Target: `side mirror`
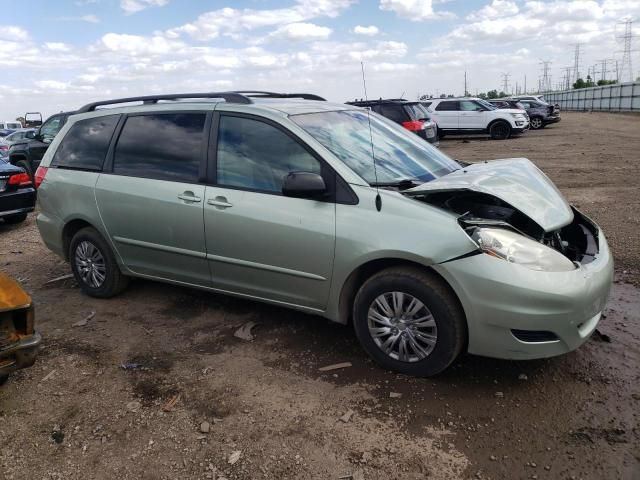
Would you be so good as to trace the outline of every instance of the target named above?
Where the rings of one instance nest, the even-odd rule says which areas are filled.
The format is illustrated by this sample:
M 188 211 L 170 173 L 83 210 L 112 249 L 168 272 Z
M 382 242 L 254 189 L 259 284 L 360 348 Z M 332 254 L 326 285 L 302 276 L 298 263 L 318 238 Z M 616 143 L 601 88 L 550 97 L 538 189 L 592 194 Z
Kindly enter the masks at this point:
M 296 198 L 318 199 L 322 197 L 327 191 L 325 183 L 323 179 L 319 174 L 310 172 L 290 172 L 284 179 L 282 190 L 283 195 Z
M 35 139 L 36 137 L 36 132 L 34 131 L 28 131 L 27 133 L 26 131 L 25 138 L 28 139 Z

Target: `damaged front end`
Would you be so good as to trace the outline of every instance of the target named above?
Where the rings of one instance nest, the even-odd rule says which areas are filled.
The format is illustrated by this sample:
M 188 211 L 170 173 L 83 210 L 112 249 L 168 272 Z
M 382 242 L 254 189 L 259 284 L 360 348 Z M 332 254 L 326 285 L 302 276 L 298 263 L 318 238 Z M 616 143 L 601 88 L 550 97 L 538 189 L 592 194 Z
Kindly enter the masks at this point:
M 456 191 L 427 193 L 413 197 L 459 215 L 458 221 L 467 234 L 487 253 L 509 260 L 508 253 L 502 254 L 496 242 L 506 243 L 516 238 L 508 235 L 491 235 L 491 231 L 504 230 L 514 233 L 550 248 L 561 254 L 574 264 L 588 264 L 594 260 L 599 251 L 598 228 L 591 220 L 572 206 L 573 218 L 569 224 L 547 232 L 532 219 L 503 200 L 485 193 L 458 190 Z
M 14 280 L 0 272 L 0 384 L 5 381 L 9 374 L 17 370 L 31 366 L 35 361 L 41 341 L 41 337 L 35 330 L 35 320 L 34 309 L 31 299 Z

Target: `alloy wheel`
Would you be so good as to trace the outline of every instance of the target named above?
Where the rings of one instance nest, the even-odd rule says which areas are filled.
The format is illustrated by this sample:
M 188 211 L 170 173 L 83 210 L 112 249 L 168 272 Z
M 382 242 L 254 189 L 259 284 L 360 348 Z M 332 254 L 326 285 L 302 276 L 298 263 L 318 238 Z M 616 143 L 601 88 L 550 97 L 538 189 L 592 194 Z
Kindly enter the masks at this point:
M 430 311 L 419 299 L 405 292 L 394 291 L 384 293 L 375 298 L 368 309 L 368 326 L 369 332 L 376 345 L 388 356 L 399 361 L 411 363 L 423 360 L 433 352 L 437 342 L 437 326 L 434 318 Z
M 77 270 L 84 283 L 93 288 L 100 288 L 106 279 L 106 265 L 104 257 L 98 248 L 92 243 L 86 240 L 82 240 L 78 245 L 75 252 L 75 262 Z
M 534 129 L 539 129 L 542 125 L 542 120 L 539 118 L 532 118 L 530 121 L 531 127 Z

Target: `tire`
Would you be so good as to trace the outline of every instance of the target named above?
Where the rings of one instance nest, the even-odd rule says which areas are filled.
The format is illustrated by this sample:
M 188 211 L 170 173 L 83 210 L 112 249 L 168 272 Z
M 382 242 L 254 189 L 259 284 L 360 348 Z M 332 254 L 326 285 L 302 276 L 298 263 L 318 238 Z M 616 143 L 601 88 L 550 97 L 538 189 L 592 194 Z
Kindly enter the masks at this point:
M 73 237 L 70 243 L 68 258 L 76 281 L 85 294 L 98 298 L 110 298 L 122 292 L 128 285 L 128 277 L 122 274 L 110 247 L 101 235 L 93 227 L 87 227 L 78 231 Z
M 0 377 L 0 386 L 4 385 L 4 384 L 8 381 L 9 375 L 3 375 L 1 376 Z
M 505 140 L 509 138 L 511 134 L 511 127 L 508 122 L 500 120 L 502 121 L 497 121 L 490 126 L 489 131 L 491 138 L 495 140 Z
M 34 176 L 30 163 L 26 160 L 20 160 L 15 163 L 15 166 L 22 168 L 29 176 L 33 184 L 34 180 Z
M 415 376 L 426 377 L 435 375 L 446 369 L 458 356 L 462 350 L 466 340 L 467 332 L 465 316 L 455 296 L 444 282 L 433 273 L 416 268 L 406 267 L 393 267 L 377 273 L 364 283 L 355 297 L 353 312 L 355 333 L 365 351 L 382 367 Z M 404 300 L 396 303 L 403 305 L 406 316 L 399 320 L 393 318 L 395 314 L 389 311 L 387 317 L 378 314 L 384 311 L 382 297 L 388 299 L 386 304 L 392 311 L 394 296 L 399 292 L 403 294 Z M 413 305 L 417 309 L 414 316 L 409 315 Z M 413 303 L 414 299 L 418 301 L 424 309 Z M 429 344 L 424 340 L 425 336 L 429 337 Z M 386 344 L 389 351 L 382 350 Z M 372 335 L 378 332 L 377 339 Z M 401 343 L 404 343 L 404 356 Z
M 3 218 L 5 224 L 10 224 L 12 225 L 21 223 L 25 221 L 27 217 L 26 213 L 22 214 L 19 214 L 7 216 Z
M 544 128 L 544 123 L 542 118 L 537 116 L 535 117 L 531 117 L 530 120 L 530 128 L 534 130 L 540 129 Z

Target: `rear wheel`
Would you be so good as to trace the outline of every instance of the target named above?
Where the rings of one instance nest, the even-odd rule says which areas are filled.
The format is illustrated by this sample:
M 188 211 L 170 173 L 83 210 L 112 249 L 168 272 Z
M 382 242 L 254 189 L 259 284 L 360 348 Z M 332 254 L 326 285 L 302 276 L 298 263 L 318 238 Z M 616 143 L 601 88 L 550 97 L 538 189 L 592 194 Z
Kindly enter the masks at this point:
M 7 216 L 3 218 L 5 223 L 8 224 L 18 224 L 26 220 L 27 216 L 26 212 L 25 214 L 20 214 Z
M 505 121 L 497 121 L 491 125 L 489 132 L 492 139 L 497 140 L 504 140 L 510 137 L 511 131 L 511 126 Z
M 446 369 L 461 352 L 466 336 L 466 321 L 457 300 L 446 284 L 433 273 L 410 267 L 396 267 L 384 270 L 367 280 L 361 288 L 354 301 L 354 327 L 359 341 L 370 356 L 383 367 L 416 376 L 432 376 Z
M 70 243 L 69 258 L 74 276 L 81 289 L 89 296 L 101 298 L 108 298 L 116 295 L 125 289 L 128 284 L 128 278 L 122 274 L 110 247 L 100 234 L 93 227 L 87 227 L 78 231 L 73 237 Z
M 544 128 L 544 124 L 543 121 L 541 117 L 531 117 L 530 120 L 530 125 L 531 129 L 537 130 L 538 129 Z

